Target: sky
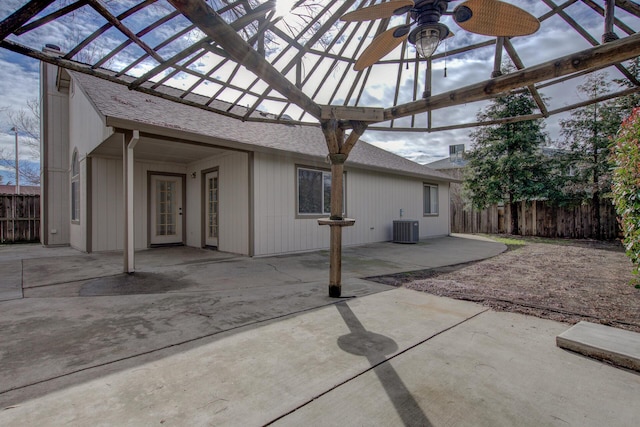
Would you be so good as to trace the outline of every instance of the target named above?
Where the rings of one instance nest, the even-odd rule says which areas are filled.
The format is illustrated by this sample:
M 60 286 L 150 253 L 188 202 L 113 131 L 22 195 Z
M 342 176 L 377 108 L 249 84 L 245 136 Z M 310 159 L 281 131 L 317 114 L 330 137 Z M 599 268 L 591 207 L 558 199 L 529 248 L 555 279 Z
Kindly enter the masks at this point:
M 18 110 L 27 107 L 27 100 L 38 98 L 38 62 L 0 48 L 0 67 L 3 71 L 3 77 L 0 81 L 0 151 L 14 155 L 14 136 L 6 116 L 6 109 Z M 362 139 L 387 150 L 421 163 L 428 163 L 448 156 L 448 146 L 452 144 L 465 144 L 468 150 L 471 146 L 469 135 L 473 128 L 454 131 L 425 133 L 380 132 L 367 130 Z M 574 33 L 558 16 L 541 23 L 541 28 L 535 35 L 511 39 L 526 67 L 547 61 L 546 60 L 590 47 L 589 43 Z M 488 79 L 492 70 L 494 47 L 433 61 L 433 94 L 443 93 L 458 87 Z M 476 116 L 487 103 L 480 102 L 432 112 L 435 125 L 442 125 L 476 121 Z M 577 93 L 574 81 L 563 85 L 541 90 L 543 96 L 547 97 L 550 110 L 582 100 L 581 95 Z M 32 43 L 41 46 L 47 43 L 79 39 L 82 25 L 74 29 L 59 25 L 50 28 L 48 33 L 34 31 Z M 565 10 L 578 19 L 598 41 L 602 30 L 602 19 L 582 3 L 578 2 Z M 372 103 L 392 97 L 393 89 L 388 83 L 389 78 L 381 66 L 379 75 L 371 80 L 365 96 L 369 96 Z M 437 53 L 454 48 L 460 43 L 468 43 L 484 39 L 480 36 L 464 32 L 448 19 L 447 23 L 456 34 L 454 38 L 439 47 Z M 539 17 L 550 9 L 544 0 L 510 0 Z M 559 121 L 568 117 L 569 113 L 548 118 L 545 122 L 547 131 L 552 142 L 560 138 Z M 25 0 L 4 0 L 0 6 L 0 20 L 25 3 Z M 636 30 L 640 29 L 637 19 L 618 12 L 616 16 Z M 38 161 L 24 148 L 20 150 L 20 161 Z M 134 0 L 107 2 L 110 6 L 124 8 Z M 13 181 L 12 172 L 0 169 L 5 181 Z M 616 69 L 606 69 L 612 79 L 621 77 Z M 447 77 L 443 76 L 446 61 Z M 157 7 L 162 9 L 162 0 Z
M 0 49 L 0 67 L 3 71 L 4 76 L 0 81 L 0 149 L 12 158 L 15 154 L 15 133 L 11 131 L 12 125 L 6 115 L 6 109 L 18 110 L 27 108 L 27 99 L 38 99 L 39 83 L 39 62 L 30 58 L 14 53 L 4 49 Z M 0 175 L 4 177 L 3 183 L 14 182 L 14 171 L 0 167 Z M 32 157 L 29 150 L 24 147 L 19 150 L 19 161 L 38 161 Z M 21 132 L 18 132 L 18 143 L 20 144 Z

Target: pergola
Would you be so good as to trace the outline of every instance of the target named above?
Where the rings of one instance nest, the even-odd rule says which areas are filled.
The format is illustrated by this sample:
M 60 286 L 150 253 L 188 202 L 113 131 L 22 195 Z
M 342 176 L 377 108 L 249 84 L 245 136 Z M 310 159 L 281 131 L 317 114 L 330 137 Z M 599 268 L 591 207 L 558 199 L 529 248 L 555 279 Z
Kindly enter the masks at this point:
M 331 217 L 319 222 L 330 226 L 331 242 L 329 295 L 341 296 L 341 228 L 353 224 L 353 220 L 342 217 L 342 170 L 351 150 L 366 129 L 391 132 L 431 132 L 547 117 L 586 105 L 639 91 L 640 83 L 626 62 L 640 56 L 640 5 L 630 0 L 532 0 L 509 1 L 533 14 L 542 24 L 537 34 L 524 37 L 488 37 L 468 33 L 452 24 L 449 10 L 441 18 L 456 34 L 429 59 L 418 58 L 414 47 L 406 40 L 374 65 L 358 72 L 352 66 L 372 39 L 395 25 L 410 23 L 409 15 L 359 22 L 341 22 L 340 17 L 350 11 L 383 2 L 378 0 L 265 0 L 138 0 L 118 1 L 96 0 L 32 0 L 0 17 L 0 47 L 61 67 L 116 82 L 135 90 L 238 119 L 238 127 L 244 120 L 320 127 L 325 135 L 332 172 Z M 452 111 L 462 105 L 485 100 L 512 90 L 528 90 L 538 106 L 538 113 L 490 122 L 438 123 L 434 111 Z M 580 100 L 552 108 L 545 103 L 545 90 L 573 87 L 587 74 L 607 67 L 628 81 L 628 88 L 588 100 Z M 445 61 L 489 62 L 491 73 L 475 73 L 472 79 L 445 84 L 434 72 Z M 125 271 L 133 272 L 133 236 L 126 236 Z M 549 53 L 541 63 L 527 64 L 526 55 L 532 47 Z M 561 31 L 562 39 L 548 40 L 543 37 L 553 29 Z M 515 71 L 503 75 L 501 69 L 502 61 L 510 61 Z M 62 47 L 60 56 L 42 47 L 49 43 Z M 129 206 L 125 223 L 132 227 L 134 214 Z M 162 89 L 169 85 L 183 90 L 180 95 Z M 133 149 L 136 139 L 134 133 L 123 153 Z M 78 38 L 70 42 L 68 29 L 73 28 Z M 132 186 L 132 158 L 128 175 L 127 182 Z

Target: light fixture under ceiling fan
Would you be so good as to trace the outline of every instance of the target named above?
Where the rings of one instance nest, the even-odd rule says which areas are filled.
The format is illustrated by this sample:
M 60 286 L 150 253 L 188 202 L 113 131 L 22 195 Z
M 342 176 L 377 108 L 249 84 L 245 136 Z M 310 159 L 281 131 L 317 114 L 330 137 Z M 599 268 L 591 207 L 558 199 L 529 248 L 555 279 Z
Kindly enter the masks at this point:
M 397 26 L 379 34 L 363 52 L 354 65 L 354 70 L 360 71 L 374 64 L 408 38 L 422 57 L 430 58 L 441 40 L 454 35 L 447 26 L 439 22 L 441 16 L 446 13 L 450 0 L 392 0 L 387 2 L 355 10 L 342 16 L 343 21 L 352 22 L 382 19 L 409 13 L 413 21 L 409 24 Z M 451 14 L 455 22 L 464 30 L 479 34 L 500 37 L 510 37 L 528 35 L 537 31 L 540 25 L 539 21 L 531 14 L 511 4 L 496 0 L 467 0 L 454 8 Z

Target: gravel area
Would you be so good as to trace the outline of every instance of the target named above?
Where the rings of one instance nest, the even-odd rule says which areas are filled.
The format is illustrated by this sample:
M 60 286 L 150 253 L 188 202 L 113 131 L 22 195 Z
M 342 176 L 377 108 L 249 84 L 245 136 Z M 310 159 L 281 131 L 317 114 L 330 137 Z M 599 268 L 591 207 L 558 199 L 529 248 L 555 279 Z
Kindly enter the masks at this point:
M 515 312 L 573 324 L 583 320 L 640 332 L 640 289 L 629 284 L 634 277 L 631 273 L 632 266 L 619 242 L 606 242 L 590 240 L 519 238 L 512 236 L 492 236 L 506 243 L 509 249 L 498 256 L 478 262 L 371 278 L 372 280 L 394 286 L 400 286 L 441 296 L 477 302 L 497 310 Z

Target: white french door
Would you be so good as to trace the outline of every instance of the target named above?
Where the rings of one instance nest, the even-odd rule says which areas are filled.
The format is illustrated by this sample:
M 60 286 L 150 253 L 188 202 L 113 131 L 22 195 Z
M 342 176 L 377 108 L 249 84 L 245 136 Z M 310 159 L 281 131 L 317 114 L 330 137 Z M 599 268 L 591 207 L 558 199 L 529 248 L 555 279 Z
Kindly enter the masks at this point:
M 182 198 L 183 178 L 179 176 L 151 175 L 150 182 L 150 223 L 150 244 L 170 244 L 183 243 L 183 213 Z
M 218 247 L 219 227 L 219 187 L 218 172 L 214 171 L 205 174 L 205 200 L 203 201 L 205 206 L 205 222 L 204 226 L 205 230 L 205 245 Z

